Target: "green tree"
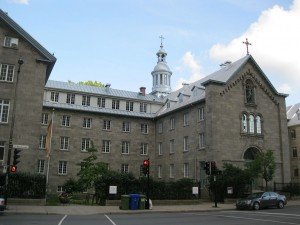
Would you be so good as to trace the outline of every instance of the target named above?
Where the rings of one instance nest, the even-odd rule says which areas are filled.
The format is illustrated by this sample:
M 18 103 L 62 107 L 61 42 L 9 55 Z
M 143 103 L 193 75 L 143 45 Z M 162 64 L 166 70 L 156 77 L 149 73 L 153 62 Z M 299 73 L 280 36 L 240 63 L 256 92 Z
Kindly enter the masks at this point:
M 80 81 L 76 84 L 88 85 L 90 86 L 101 87 L 105 87 L 105 85 L 101 83 L 102 82 L 87 80 L 89 81 Z M 68 83 L 76 83 L 70 80 L 68 80 Z
M 266 189 L 268 189 L 268 182 L 272 180 L 274 176 L 275 170 L 275 158 L 273 154 L 273 151 L 269 150 L 266 150 L 268 151 L 258 153 L 253 161 L 248 162 L 246 165 L 247 170 L 252 178 L 260 177 L 265 180 Z

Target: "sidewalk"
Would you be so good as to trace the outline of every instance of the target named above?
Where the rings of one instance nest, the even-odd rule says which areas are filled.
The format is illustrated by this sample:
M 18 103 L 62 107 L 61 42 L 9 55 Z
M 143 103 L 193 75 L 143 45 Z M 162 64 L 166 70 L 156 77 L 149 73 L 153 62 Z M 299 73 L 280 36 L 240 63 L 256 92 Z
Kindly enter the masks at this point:
M 218 203 L 216 208 L 213 202 L 207 202 L 194 205 L 172 205 L 156 206 L 154 205 L 152 210 L 120 210 L 118 206 L 95 206 L 77 205 L 55 206 L 46 206 L 24 205 L 9 205 L 7 210 L 4 211 L 4 213 L 20 214 L 42 214 L 46 215 L 50 214 L 73 215 L 81 215 L 104 214 L 141 213 L 160 212 L 195 212 L 204 211 L 231 210 L 235 210 L 235 203 Z M 288 202 L 288 206 L 295 205 L 300 205 L 300 200 L 291 200 Z

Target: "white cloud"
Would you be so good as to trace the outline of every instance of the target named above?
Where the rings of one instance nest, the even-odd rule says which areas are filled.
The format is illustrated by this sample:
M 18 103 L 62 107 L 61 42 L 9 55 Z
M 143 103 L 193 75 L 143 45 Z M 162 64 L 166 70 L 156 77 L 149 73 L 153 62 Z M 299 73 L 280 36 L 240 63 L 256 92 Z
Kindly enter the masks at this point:
M 300 87 L 300 62 L 299 58 L 300 46 L 299 42 L 300 38 L 300 0 L 294 0 L 293 4 L 288 11 L 276 5 L 269 9 L 262 12 L 258 20 L 249 27 L 242 36 L 233 39 L 229 44 L 215 44 L 210 50 L 210 56 L 214 59 L 221 61 L 230 60 L 234 61 L 246 55 L 246 46 L 242 46 L 242 42 L 247 38 L 252 44 L 249 48 L 250 53 L 268 76 L 272 74 L 279 84 L 283 82 L 293 84 L 289 86 L 286 84 L 282 86 L 276 87 L 276 89 L 284 90 L 284 93 L 291 92 L 293 87 L 298 88 Z
M 29 4 L 29 0 L 10 0 L 10 2 L 20 4 L 24 4 L 25 5 Z
M 176 83 L 175 90 L 176 90 L 182 87 L 182 83 L 190 83 L 200 79 L 204 77 L 204 76 L 202 73 L 202 68 L 200 64 L 197 61 L 194 55 L 189 51 L 183 55 L 183 56 L 181 60 L 181 65 L 175 68 L 176 71 L 181 71 L 186 78 L 187 73 L 188 74 L 190 74 L 188 79 L 186 79 L 182 77 L 178 79 Z

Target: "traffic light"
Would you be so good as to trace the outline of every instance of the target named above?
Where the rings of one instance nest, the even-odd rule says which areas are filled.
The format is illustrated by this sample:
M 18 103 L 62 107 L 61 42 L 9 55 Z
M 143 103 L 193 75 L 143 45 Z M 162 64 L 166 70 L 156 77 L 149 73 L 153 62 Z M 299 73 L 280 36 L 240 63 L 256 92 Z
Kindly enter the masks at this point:
M 149 160 L 144 160 L 143 163 L 143 174 L 145 175 L 149 174 L 149 168 L 150 164 Z
M 204 168 L 207 175 L 210 175 L 211 168 L 210 167 L 210 163 L 211 162 L 207 161 L 206 160 Z
M 13 165 L 13 166 L 10 167 L 10 171 L 14 173 L 17 172 L 17 167 Z
M 216 169 L 216 162 L 215 161 L 211 161 L 211 174 L 214 175 L 215 175 L 216 171 L 217 167 Z
M 17 160 L 20 158 L 19 152 L 20 154 L 21 150 L 15 149 L 14 149 L 13 164 L 13 166 L 15 166 L 21 161 Z

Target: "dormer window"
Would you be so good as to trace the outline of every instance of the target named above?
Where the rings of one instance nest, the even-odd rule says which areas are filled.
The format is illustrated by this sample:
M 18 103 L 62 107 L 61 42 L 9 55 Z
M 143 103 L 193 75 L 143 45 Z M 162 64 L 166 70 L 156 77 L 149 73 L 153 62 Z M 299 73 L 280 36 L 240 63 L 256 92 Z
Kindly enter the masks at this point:
M 9 37 L 5 37 L 4 41 L 4 45 L 5 47 L 16 48 L 18 47 L 18 38 Z
M 179 94 L 178 99 L 179 99 L 179 103 L 183 102 L 183 94 Z

